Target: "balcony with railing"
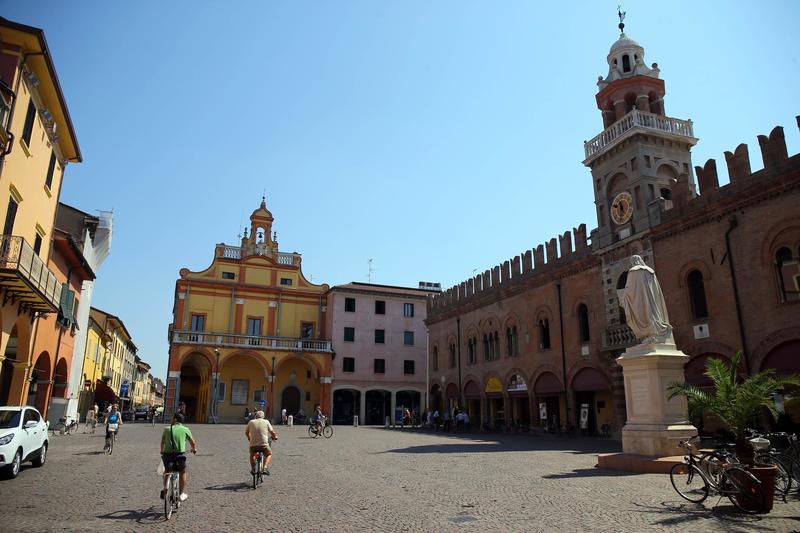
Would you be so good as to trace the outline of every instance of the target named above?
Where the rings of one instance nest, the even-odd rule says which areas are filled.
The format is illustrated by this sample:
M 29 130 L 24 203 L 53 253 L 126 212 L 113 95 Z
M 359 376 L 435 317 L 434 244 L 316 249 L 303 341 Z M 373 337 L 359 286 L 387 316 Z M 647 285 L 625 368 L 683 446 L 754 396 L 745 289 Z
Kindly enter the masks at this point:
M 262 250 L 256 245 L 252 255 L 260 255 L 273 258 L 277 264 L 292 266 L 299 266 L 301 261 L 301 255 L 294 253 L 274 252 L 266 248 Z M 217 246 L 217 256 L 226 259 L 231 259 L 238 260 L 242 259 L 243 253 L 243 248 L 238 246 L 232 246 L 221 244 Z
M 332 341 L 299 338 L 283 337 L 253 336 L 222 333 L 186 331 L 173 331 L 171 340 L 173 344 L 201 345 L 219 347 L 238 347 L 259 350 L 305 352 L 332 353 Z
M 62 285 L 56 278 L 55 274 L 51 271 L 28 243 L 20 236 L 2 235 L 0 239 L 0 287 L 5 288 L 3 303 L 11 302 L 20 304 L 20 311 L 42 312 L 46 313 L 58 311 L 62 290 Z
M 698 142 L 693 133 L 693 124 L 691 120 L 682 120 L 633 109 L 621 119 L 610 126 L 591 140 L 584 143 L 586 163 L 622 140 L 638 132 L 643 133 L 652 132 L 669 135 L 686 141 L 693 145 Z
M 635 345 L 637 340 L 632 330 L 625 324 L 616 325 L 607 327 L 604 333 L 602 350 L 610 350 L 623 349 Z

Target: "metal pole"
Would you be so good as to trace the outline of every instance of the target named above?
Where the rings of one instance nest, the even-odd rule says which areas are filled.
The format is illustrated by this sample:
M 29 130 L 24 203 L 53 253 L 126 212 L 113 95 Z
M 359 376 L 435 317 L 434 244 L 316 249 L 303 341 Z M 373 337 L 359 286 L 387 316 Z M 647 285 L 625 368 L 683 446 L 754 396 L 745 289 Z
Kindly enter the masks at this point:
M 272 415 L 272 409 L 274 402 L 274 397 L 275 375 L 275 356 L 272 357 L 271 378 L 271 385 L 270 404 L 268 410 L 271 417 Z

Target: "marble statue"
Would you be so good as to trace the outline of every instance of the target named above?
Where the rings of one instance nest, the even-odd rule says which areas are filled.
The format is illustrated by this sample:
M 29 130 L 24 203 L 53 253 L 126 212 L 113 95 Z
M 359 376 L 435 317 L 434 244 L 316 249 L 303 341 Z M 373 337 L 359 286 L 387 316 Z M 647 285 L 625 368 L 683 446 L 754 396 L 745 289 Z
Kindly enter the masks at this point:
M 654 270 L 646 265 L 641 256 L 635 255 L 631 258 L 632 267 L 629 271 L 625 288 L 617 291 L 620 304 L 624 308 L 627 323 L 641 344 L 655 344 L 674 343 L 666 306 L 662 292 Z

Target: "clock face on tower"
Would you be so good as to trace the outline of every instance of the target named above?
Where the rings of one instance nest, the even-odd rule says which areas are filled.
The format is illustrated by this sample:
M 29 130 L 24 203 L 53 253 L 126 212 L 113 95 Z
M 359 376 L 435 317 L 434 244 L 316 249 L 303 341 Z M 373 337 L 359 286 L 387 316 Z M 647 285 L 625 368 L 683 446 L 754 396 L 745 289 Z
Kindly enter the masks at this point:
M 620 225 L 627 223 L 631 218 L 633 211 L 633 204 L 631 195 L 627 192 L 621 192 L 614 197 L 611 207 L 611 218 L 615 224 Z

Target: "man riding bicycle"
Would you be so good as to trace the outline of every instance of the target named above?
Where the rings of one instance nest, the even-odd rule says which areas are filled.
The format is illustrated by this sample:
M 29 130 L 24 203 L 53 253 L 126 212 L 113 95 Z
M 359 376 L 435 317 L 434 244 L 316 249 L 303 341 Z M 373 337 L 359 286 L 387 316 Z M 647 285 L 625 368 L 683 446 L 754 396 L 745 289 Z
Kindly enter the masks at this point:
M 274 441 L 278 438 L 271 423 L 266 419 L 263 411 L 260 410 L 255 412 L 254 417 L 246 426 L 245 434 L 249 443 L 249 459 L 251 467 L 251 474 L 255 474 L 256 460 L 256 453 L 261 452 L 265 455 L 264 466 L 264 474 L 270 475 L 269 467 L 272 460 L 272 454 L 270 444 L 270 436 Z
M 164 476 L 164 488 L 160 493 L 160 497 L 164 500 L 168 476 L 173 472 L 179 472 L 179 481 L 180 501 L 185 501 L 188 497 L 185 491 L 186 484 L 188 476 L 186 472 L 186 443 L 188 439 L 193 454 L 197 454 L 197 445 L 189 428 L 183 425 L 185 418 L 182 413 L 178 412 L 173 415 L 171 425 L 162 432 L 161 447 L 162 460 L 165 469 Z
M 112 433 L 118 433 L 122 423 L 122 419 L 121 414 L 118 410 L 118 406 L 115 402 L 112 406 L 106 418 L 106 433 L 104 450 L 109 449 L 109 442 L 112 436 Z
M 320 404 L 316 404 L 314 412 L 311 419 L 312 423 L 316 432 L 321 432 L 322 428 L 322 424 L 325 417 L 322 412 Z

